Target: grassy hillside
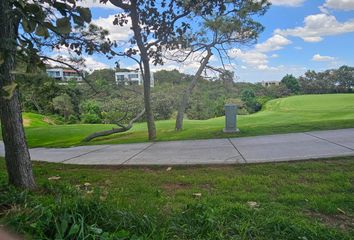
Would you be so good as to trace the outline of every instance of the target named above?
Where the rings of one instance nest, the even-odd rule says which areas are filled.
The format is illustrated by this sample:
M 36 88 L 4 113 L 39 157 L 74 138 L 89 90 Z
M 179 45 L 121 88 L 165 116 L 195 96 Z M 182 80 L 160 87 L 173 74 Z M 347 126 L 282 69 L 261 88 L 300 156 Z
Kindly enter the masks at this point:
M 51 125 L 55 125 L 55 121 L 51 118 L 40 114 L 32 113 L 23 113 L 23 122 L 25 127 L 42 127 Z
M 241 136 L 252 136 L 257 135 L 294 132 L 316 130 L 333 129 L 354 127 L 354 94 L 334 94 L 330 95 L 312 95 L 294 96 L 286 98 L 273 100 L 268 102 L 262 111 L 251 115 L 238 116 L 238 126 L 242 132 L 238 134 L 224 134 L 222 130 L 224 126 L 224 117 L 215 118 L 207 120 L 185 120 L 184 131 L 178 132 L 174 132 L 174 120 L 168 120 L 156 122 L 158 141 L 190 139 L 199 139 Z M 114 125 L 93 124 L 93 125 L 83 124 L 75 125 L 48 125 L 44 126 L 27 128 L 26 130 L 29 143 L 32 147 L 44 146 L 51 147 L 64 147 L 81 144 L 80 142 L 84 137 L 93 132 L 112 128 Z M 94 140 L 89 144 L 130 143 L 147 141 L 146 123 L 139 123 L 134 125 L 134 128 L 128 132 L 109 136 Z

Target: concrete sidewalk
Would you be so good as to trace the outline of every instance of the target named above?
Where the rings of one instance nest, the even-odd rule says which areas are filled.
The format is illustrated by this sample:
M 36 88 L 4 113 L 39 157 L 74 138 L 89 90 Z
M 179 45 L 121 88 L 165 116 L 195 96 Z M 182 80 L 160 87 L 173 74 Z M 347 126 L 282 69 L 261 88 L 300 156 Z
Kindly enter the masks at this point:
M 40 148 L 30 149 L 31 156 L 33 160 L 71 164 L 94 165 L 177 165 L 200 164 L 226 164 L 289 161 L 342 156 L 354 156 L 354 129 L 340 129 L 342 130 L 319 131 L 250 137 L 219 139 L 179 141 L 148 143 L 109 145 L 85 146 L 66 148 Z M 3 143 L 0 141 L 0 156 L 4 155 Z

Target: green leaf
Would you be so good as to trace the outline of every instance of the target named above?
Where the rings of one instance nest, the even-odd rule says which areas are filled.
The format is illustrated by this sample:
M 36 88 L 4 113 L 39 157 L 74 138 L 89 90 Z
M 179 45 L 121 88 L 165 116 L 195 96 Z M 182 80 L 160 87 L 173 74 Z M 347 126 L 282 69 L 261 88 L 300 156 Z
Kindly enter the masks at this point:
M 56 24 L 57 27 L 60 32 L 61 33 L 65 34 L 69 34 L 71 31 L 71 26 L 70 19 L 67 17 L 62 17 L 64 18 L 57 19 Z
M 73 224 L 70 229 L 68 235 L 67 233 L 67 237 L 71 237 L 76 235 L 79 231 L 80 229 L 80 225 L 76 224 Z
M 32 21 L 29 21 L 25 18 L 23 18 L 22 21 L 22 26 L 25 32 L 30 33 L 31 33 L 36 29 L 36 25 L 38 25 L 34 22 Z
M 84 21 L 88 23 L 91 22 L 92 18 L 91 12 L 89 8 L 79 7 L 77 7 L 77 10 L 80 15 L 84 20 Z
M 74 15 L 72 16 L 73 18 L 74 23 L 80 26 L 83 26 L 84 25 L 84 21 L 80 16 Z
M 4 60 L 4 55 L 1 51 L 0 53 L 0 65 L 2 65 L 3 64 L 5 59 Z
M 17 85 L 17 83 L 13 82 L 9 85 L 7 85 L 3 87 L 3 89 L 7 94 L 7 96 L 2 97 L 7 100 L 10 100 L 13 96 L 13 95 L 15 92 Z
M 47 28 L 41 25 L 38 25 L 37 29 L 36 27 L 36 35 L 41 36 L 45 38 L 48 38 L 49 37 L 49 33 Z

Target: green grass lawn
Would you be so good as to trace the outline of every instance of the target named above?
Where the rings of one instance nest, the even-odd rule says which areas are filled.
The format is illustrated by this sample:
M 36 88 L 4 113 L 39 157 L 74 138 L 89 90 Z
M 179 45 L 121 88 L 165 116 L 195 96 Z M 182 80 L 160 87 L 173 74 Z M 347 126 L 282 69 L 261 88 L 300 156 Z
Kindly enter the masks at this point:
M 269 101 L 261 112 L 249 115 L 238 116 L 238 126 L 242 132 L 238 134 L 224 134 L 222 130 L 224 126 L 224 117 L 210 119 L 208 120 L 186 120 L 184 124 L 184 130 L 180 132 L 174 132 L 174 120 L 156 121 L 157 133 L 157 140 L 161 141 L 191 139 L 200 139 L 259 135 L 330 129 L 347 128 L 354 127 L 354 94 L 325 94 L 323 95 L 310 95 L 296 96 Z M 81 141 L 84 137 L 96 131 L 110 129 L 115 125 L 91 124 L 78 124 L 76 125 L 51 125 L 26 128 L 27 137 L 30 147 L 37 147 L 41 146 L 52 147 L 65 147 L 82 144 Z M 147 141 L 146 123 L 137 123 L 129 132 L 99 138 L 88 144 L 106 144 L 125 143 L 142 142 Z
M 3 159 L 0 159 L 0 224 L 35 239 L 225 239 L 347 239 L 354 239 L 354 157 L 287 163 L 277 163 L 223 166 L 176 167 L 169 171 L 161 167 L 114 168 L 104 167 L 99 168 L 45 163 L 34 163 L 34 170 L 39 188 L 33 193 L 19 191 L 6 186 L 7 181 Z M 48 180 L 53 176 L 61 177 L 59 180 Z
M 40 114 L 32 113 L 25 112 L 24 114 L 23 112 L 23 118 L 24 126 L 27 127 L 44 127 L 52 125 L 55 125 L 55 121 L 51 118 Z

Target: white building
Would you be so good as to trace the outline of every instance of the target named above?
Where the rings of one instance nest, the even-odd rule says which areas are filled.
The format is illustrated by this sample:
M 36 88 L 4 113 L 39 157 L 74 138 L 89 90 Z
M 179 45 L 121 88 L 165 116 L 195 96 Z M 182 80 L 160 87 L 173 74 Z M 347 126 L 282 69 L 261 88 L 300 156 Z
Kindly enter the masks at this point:
M 49 68 L 45 70 L 50 78 L 51 77 L 58 80 L 64 81 L 75 80 L 80 82 L 81 80 L 82 82 L 82 76 L 76 71 L 71 69 L 61 68 Z
M 143 77 L 140 71 L 128 71 L 126 72 L 116 72 L 115 75 L 115 79 L 117 84 L 132 85 L 143 85 Z M 154 75 L 151 71 L 151 82 L 150 86 L 153 87 L 154 87 Z
M 272 86 L 276 86 L 280 85 L 280 82 L 278 81 L 262 81 L 261 84 L 262 86 L 267 87 Z

